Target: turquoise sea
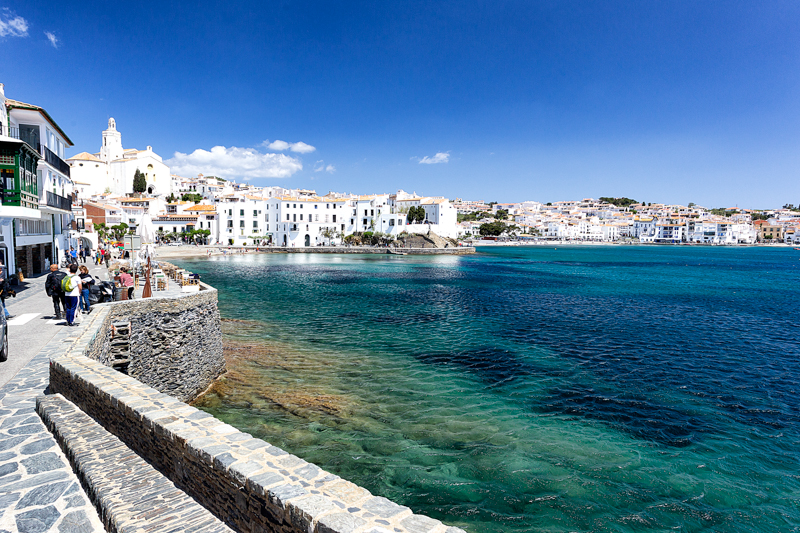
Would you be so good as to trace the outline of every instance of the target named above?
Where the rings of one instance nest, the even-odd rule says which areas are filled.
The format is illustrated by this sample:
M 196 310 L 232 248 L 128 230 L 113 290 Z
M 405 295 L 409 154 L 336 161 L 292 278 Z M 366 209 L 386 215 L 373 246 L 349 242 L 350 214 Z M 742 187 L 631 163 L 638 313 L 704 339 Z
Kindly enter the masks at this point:
M 470 532 L 675 531 L 751 532 L 800 531 L 800 252 L 785 248 L 552 246 L 516 248 L 487 247 L 465 257 L 359 255 L 275 254 L 224 257 L 180 262 L 219 289 L 229 372 L 197 405 L 233 425 L 388 498 Z

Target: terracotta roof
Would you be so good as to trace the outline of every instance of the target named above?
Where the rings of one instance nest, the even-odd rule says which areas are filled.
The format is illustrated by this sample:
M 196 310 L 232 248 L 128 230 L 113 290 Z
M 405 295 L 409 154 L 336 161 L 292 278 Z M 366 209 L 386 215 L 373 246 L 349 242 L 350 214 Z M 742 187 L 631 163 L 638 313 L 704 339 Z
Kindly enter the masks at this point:
M 163 214 L 157 216 L 153 219 L 154 221 L 159 220 L 169 220 L 186 219 L 186 221 L 197 220 L 197 215 L 173 214 Z
M 82 152 L 67 159 L 67 161 L 77 160 L 86 161 L 91 161 L 102 162 L 99 158 L 87 152 Z
M 216 206 L 214 205 L 199 204 L 192 207 L 186 209 L 185 211 L 211 212 L 211 211 L 215 212 L 216 210 Z

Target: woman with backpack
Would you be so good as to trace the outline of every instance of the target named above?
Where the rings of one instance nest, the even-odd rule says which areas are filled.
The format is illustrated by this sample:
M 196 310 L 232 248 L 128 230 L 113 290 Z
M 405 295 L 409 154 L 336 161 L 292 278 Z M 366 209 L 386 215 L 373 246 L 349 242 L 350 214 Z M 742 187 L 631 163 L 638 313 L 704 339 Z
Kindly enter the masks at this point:
M 74 263 L 69 266 L 70 274 L 62 280 L 62 289 L 64 290 L 66 302 L 66 318 L 68 327 L 76 325 L 74 322 L 75 316 L 77 310 L 82 288 L 82 284 L 78 273 L 78 265 Z

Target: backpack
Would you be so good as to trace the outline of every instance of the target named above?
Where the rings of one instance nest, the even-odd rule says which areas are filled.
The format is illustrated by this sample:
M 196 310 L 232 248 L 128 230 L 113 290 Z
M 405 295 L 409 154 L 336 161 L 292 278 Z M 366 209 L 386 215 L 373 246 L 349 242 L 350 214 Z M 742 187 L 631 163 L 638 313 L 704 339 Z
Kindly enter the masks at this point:
M 61 282 L 61 289 L 66 293 L 68 293 L 75 289 L 75 284 L 73 280 L 73 276 L 66 276 Z
M 57 271 L 50 274 L 47 281 L 45 286 L 48 297 L 59 293 L 62 291 L 61 286 L 62 281 L 66 275 L 63 271 Z

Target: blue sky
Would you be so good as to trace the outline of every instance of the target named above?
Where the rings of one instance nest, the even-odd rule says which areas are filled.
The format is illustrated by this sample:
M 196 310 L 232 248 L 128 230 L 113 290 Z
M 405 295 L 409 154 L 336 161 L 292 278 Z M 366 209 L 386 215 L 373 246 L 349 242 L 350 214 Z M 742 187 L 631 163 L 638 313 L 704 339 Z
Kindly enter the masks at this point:
M 558 200 L 614 195 L 647 201 L 764 208 L 800 202 L 800 7 L 797 1 L 500 2 L 196 2 L 190 3 L 0 2 L 0 78 L 8 97 L 43 106 L 76 143 L 68 154 L 97 151 L 109 116 L 115 118 L 126 148 L 151 146 L 183 176 L 199 171 L 256 183 L 361 193 L 405 191 L 491 201 Z

